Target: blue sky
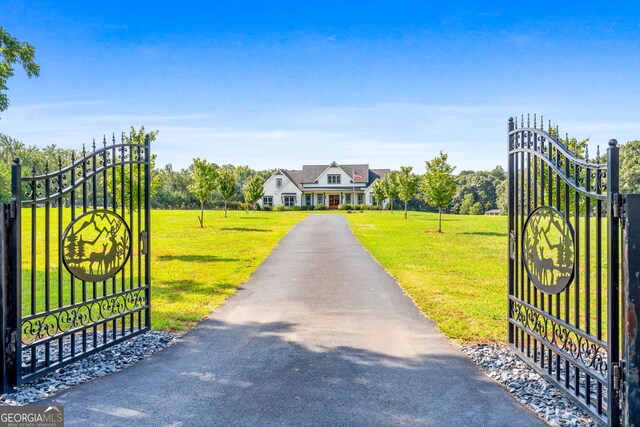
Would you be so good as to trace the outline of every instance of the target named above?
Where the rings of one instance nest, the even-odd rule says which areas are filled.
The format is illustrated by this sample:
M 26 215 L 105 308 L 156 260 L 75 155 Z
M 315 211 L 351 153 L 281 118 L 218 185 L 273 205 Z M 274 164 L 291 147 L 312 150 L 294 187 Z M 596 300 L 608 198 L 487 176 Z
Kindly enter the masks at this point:
M 519 2 L 335 1 L 121 2 L 1 1 L 0 24 L 12 35 L 35 46 L 42 75 L 29 80 L 20 69 L 9 82 L 11 107 L 0 115 L 0 131 L 34 145 L 56 144 L 72 148 L 111 132 L 126 130 L 132 125 L 161 130 L 154 148 L 160 162 L 184 168 L 197 156 L 219 163 L 247 164 L 255 168 L 298 168 L 304 163 L 368 163 L 373 167 L 414 166 L 419 173 L 424 172 L 424 161 L 444 150 L 458 169 L 490 169 L 506 160 L 506 118 L 528 112 L 542 114 L 575 137 L 590 137 L 594 145 L 605 146 L 609 138 L 640 139 L 640 5 L 633 2 Z

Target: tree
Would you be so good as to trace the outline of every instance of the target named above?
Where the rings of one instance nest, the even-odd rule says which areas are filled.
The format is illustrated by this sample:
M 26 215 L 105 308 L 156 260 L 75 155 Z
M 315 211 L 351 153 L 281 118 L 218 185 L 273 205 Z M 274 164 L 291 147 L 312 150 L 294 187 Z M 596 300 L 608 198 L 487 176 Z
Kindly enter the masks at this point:
M 220 195 L 224 200 L 224 204 L 225 218 L 227 218 L 227 210 L 228 202 L 231 198 L 237 194 L 236 183 L 237 178 L 235 171 L 229 168 L 223 167 L 218 170 L 216 181 L 217 185 L 217 189 Z
M 201 212 L 198 218 L 201 228 L 203 228 L 204 214 L 204 203 L 211 195 L 216 188 L 216 170 L 214 164 L 208 163 L 206 159 L 194 158 L 193 163 L 193 180 L 188 187 L 190 192 L 197 198 L 200 203 L 200 208 Z
M 481 215 L 484 213 L 484 209 L 481 203 L 480 202 L 476 202 L 470 207 L 469 211 L 469 215 Z
M 467 215 L 471 214 L 471 210 L 475 203 L 475 199 L 473 193 L 468 193 L 464 195 L 462 202 L 459 209 L 459 214 L 463 215 Z
M 263 180 L 261 176 L 257 174 L 253 174 L 246 182 L 244 189 L 244 197 L 247 204 L 247 210 L 249 204 L 254 205 L 259 199 L 263 197 L 264 193 Z
M 622 145 L 620 149 L 620 158 L 621 162 L 620 167 L 620 171 L 621 191 L 624 193 L 640 193 L 640 140 L 634 140 Z
M 17 63 L 21 64 L 28 77 L 39 76 L 40 67 L 35 62 L 35 51 L 34 47 L 13 37 L 2 27 L 0 27 L 0 53 L 2 58 L 0 61 L 0 113 L 9 107 L 9 101 L 7 95 L 3 92 L 8 90 L 7 80 L 14 75 L 14 69 L 13 65 Z
M 374 198 L 378 205 L 380 212 L 382 209 L 383 202 L 386 197 L 386 188 L 385 183 L 383 179 L 377 179 L 372 186 L 372 190 Z
M 393 171 L 384 178 L 385 184 L 385 192 L 390 201 L 391 205 L 391 211 L 393 214 L 393 203 L 395 199 L 399 197 L 399 188 L 397 178 L 397 172 Z
M 439 213 L 438 232 L 442 232 L 441 222 L 442 220 L 442 209 L 448 206 L 451 202 L 452 198 L 456 191 L 456 183 L 452 173 L 456 169 L 447 163 L 448 155 L 441 151 L 440 154 L 431 160 L 425 162 L 426 166 L 426 171 L 423 177 L 421 185 L 422 193 L 428 203 L 437 208 Z
M 508 212 L 508 180 L 506 179 L 501 181 L 496 188 L 497 199 L 496 202 L 497 207 L 500 211 L 501 214 L 506 215 Z
M 407 219 L 407 207 L 408 203 L 415 195 L 418 189 L 420 180 L 419 177 L 411 173 L 413 168 L 410 166 L 401 166 L 401 170 L 396 176 L 397 182 L 399 189 L 399 197 L 405 204 L 404 214 L 404 218 Z
M 128 210 L 132 209 L 134 210 L 138 209 L 138 199 L 135 195 L 140 194 L 144 194 L 145 189 L 144 176 L 144 170 L 142 165 L 126 164 L 124 168 L 118 167 L 113 167 L 114 174 L 107 174 L 107 188 L 112 191 L 114 175 L 116 184 L 114 196 L 117 204 L 124 203 L 124 207 Z M 126 144 L 131 144 L 144 146 L 146 137 L 145 127 L 143 126 L 138 130 L 131 126 L 129 135 L 122 133 L 122 141 Z M 128 161 L 131 157 L 135 160 L 138 155 L 144 157 L 144 149 L 136 150 L 127 147 L 126 152 L 116 148 L 116 157 L 115 162 Z M 158 174 L 154 172 L 156 155 L 152 154 L 150 161 L 151 178 L 150 176 L 151 186 L 150 191 L 152 195 L 159 185 Z M 149 140 L 151 142 L 155 141 L 159 130 L 148 132 Z M 137 175 L 139 169 L 141 176 L 140 185 L 138 185 Z M 127 197 L 130 188 L 134 197 Z M 123 198 L 123 190 L 126 192 Z M 133 180 L 129 179 L 133 176 Z

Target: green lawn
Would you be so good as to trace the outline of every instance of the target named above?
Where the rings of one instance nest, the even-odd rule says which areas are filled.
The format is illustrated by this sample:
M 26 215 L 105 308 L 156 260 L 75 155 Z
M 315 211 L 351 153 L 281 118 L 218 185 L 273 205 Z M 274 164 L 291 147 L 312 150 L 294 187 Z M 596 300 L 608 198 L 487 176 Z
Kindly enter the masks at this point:
M 437 233 L 437 214 L 410 212 L 408 220 L 404 220 L 401 212 L 366 212 L 346 215 L 354 234 L 365 247 L 396 279 L 417 304 L 424 314 L 437 323 L 440 329 L 448 336 L 464 343 L 479 342 L 505 341 L 507 330 L 507 217 L 443 215 L 443 234 Z
M 270 253 L 284 235 L 298 222 L 306 216 L 306 212 L 288 212 L 230 211 L 226 220 L 222 211 L 205 211 L 205 229 L 200 228 L 197 218 L 199 211 L 153 210 L 152 215 L 152 284 L 151 288 L 152 328 L 170 331 L 186 331 L 217 307 L 242 284 L 248 280 L 255 269 Z M 38 208 L 36 212 L 37 227 L 36 242 L 36 266 L 35 277 L 31 278 L 31 209 L 23 209 L 23 313 L 42 312 L 46 308 L 44 219 L 45 210 Z M 51 283 L 49 292 L 51 309 L 58 307 L 58 293 L 62 289 L 63 304 L 69 304 L 71 291 L 69 275 L 63 267 L 63 281 L 59 286 L 57 280 L 57 209 L 51 209 L 51 242 L 49 259 Z M 101 283 L 95 287 L 90 282 L 83 287 L 77 280 L 74 287 L 75 301 L 87 300 L 104 295 Z M 70 221 L 70 210 L 63 210 L 65 221 Z M 35 283 L 36 297 L 32 302 L 32 283 Z M 136 263 L 135 249 L 131 255 Z M 132 282 L 137 283 L 137 275 Z

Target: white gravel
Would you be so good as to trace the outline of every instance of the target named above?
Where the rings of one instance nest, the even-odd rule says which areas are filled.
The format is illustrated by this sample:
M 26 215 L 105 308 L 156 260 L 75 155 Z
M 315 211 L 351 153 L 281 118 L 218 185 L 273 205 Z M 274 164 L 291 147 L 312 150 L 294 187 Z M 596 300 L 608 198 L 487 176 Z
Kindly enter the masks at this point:
M 463 351 L 490 377 L 496 381 L 505 385 L 515 398 L 553 426 L 597 426 L 598 424 L 565 396 L 554 386 L 545 380 L 517 356 L 509 347 L 496 344 L 483 344 L 479 345 L 462 347 Z
M 43 399 L 60 391 L 81 383 L 110 374 L 129 366 L 165 348 L 173 343 L 178 336 L 159 331 L 151 331 L 132 338 L 100 352 L 56 370 L 31 382 L 22 385 L 14 392 L 0 395 L 0 405 L 9 406 L 25 405 Z

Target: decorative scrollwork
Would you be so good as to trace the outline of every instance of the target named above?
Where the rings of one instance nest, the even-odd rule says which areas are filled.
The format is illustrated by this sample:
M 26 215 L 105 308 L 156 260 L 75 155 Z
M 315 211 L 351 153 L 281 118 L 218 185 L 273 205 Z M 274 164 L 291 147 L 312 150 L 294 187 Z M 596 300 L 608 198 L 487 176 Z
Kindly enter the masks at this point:
M 82 305 L 72 307 L 66 310 L 55 312 L 27 320 L 22 322 L 22 342 L 26 345 L 34 343 L 41 340 L 54 338 L 60 335 L 75 329 L 80 329 L 86 326 L 118 316 L 146 305 L 146 289 L 136 289 L 130 292 L 106 298 L 102 300 L 88 302 Z
M 510 300 L 510 316 L 524 330 L 533 332 L 543 340 L 542 344 L 553 348 L 566 357 L 579 362 L 598 373 L 607 379 L 608 369 L 607 349 L 602 345 L 579 334 L 547 316 L 524 304 Z

